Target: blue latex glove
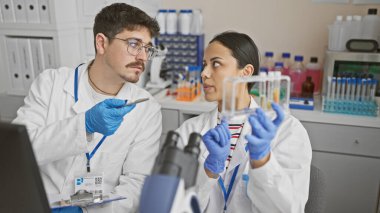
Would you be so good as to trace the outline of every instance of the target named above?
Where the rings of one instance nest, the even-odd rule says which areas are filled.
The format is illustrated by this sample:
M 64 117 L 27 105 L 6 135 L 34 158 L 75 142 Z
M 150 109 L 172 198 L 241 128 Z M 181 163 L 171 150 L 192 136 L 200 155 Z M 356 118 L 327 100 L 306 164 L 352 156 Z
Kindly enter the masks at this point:
M 209 130 L 202 138 L 203 141 L 209 153 L 204 163 L 204 167 L 214 174 L 218 174 L 224 171 L 225 162 L 230 152 L 230 141 L 231 135 L 228 127 L 228 123 L 226 121 L 222 120 L 221 124 L 218 125 L 214 128 Z
M 256 109 L 256 114 L 249 116 L 248 120 L 252 128 L 252 134 L 245 135 L 245 137 L 248 142 L 248 148 L 251 160 L 259 160 L 266 156 L 271 151 L 270 146 L 271 142 L 275 136 L 278 128 L 284 119 L 285 116 L 283 111 L 279 105 L 272 103 L 272 109 L 276 112 L 277 116 L 273 121 L 265 115 L 264 111 L 260 108 Z
M 118 128 L 123 121 L 123 117 L 132 110 L 135 106 L 135 104 L 128 106 L 124 106 L 126 103 L 126 101 L 119 99 L 106 99 L 96 105 L 90 109 L 85 113 L 85 120 L 86 130 L 88 133 L 92 133 L 97 132 L 102 134 L 106 136 L 112 135 Z
M 52 213 L 83 213 L 82 209 L 79 207 L 73 206 L 69 206 L 71 207 L 65 207 L 54 209 L 53 208 Z

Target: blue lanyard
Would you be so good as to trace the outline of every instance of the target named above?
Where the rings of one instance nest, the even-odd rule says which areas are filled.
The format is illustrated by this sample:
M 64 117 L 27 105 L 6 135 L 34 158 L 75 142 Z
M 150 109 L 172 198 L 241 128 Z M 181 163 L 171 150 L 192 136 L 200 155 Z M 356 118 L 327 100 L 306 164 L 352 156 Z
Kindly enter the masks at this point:
M 104 141 L 105 140 L 107 136 L 103 136 L 91 153 L 86 153 L 87 162 L 86 166 L 87 168 L 87 172 L 90 172 L 90 161 L 91 159 L 95 154 L 98 149 Z M 74 94 L 75 102 L 79 101 L 78 100 L 78 69 L 83 63 L 79 65 L 78 65 L 75 70 L 74 87 Z
M 224 207 L 224 211 L 228 210 L 227 209 L 227 202 L 230 194 L 232 190 L 235 179 L 238 172 L 238 171 L 240 164 L 235 167 L 235 168 L 228 187 L 228 191 L 226 191 L 226 189 L 224 185 L 223 179 L 220 177 L 219 176 L 218 182 L 222 190 L 224 197 L 225 203 Z

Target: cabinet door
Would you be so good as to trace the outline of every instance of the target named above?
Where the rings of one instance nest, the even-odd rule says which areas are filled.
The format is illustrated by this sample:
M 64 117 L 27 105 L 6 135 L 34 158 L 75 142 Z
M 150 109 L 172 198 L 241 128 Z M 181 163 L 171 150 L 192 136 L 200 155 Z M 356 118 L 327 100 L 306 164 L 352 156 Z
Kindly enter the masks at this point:
M 342 212 L 346 213 L 371 212 L 376 212 L 377 207 L 380 179 L 380 159 L 355 156 L 342 154 L 336 154 L 323 152 L 313 151 L 313 164 L 320 168 L 323 172 L 325 174 L 327 187 L 326 191 L 327 193 L 326 197 L 327 201 L 326 213 L 335 213 Z
M 166 109 L 161 109 L 162 115 L 162 134 L 166 134 L 168 131 L 172 130 L 176 130 L 179 126 L 179 112 L 178 110 Z

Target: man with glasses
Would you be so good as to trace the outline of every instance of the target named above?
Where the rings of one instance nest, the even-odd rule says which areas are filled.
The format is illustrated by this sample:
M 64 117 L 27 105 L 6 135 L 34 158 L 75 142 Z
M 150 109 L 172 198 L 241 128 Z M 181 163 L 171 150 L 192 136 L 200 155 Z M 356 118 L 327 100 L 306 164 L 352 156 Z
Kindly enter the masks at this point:
M 162 128 L 161 124 L 162 118 L 160 106 L 148 92 L 135 85 L 144 69 L 146 62 L 156 55 L 156 51 L 151 42 L 152 38 L 158 34 L 159 27 L 156 21 L 138 8 L 122 3 L 116 3 L 102 9 L 96 16 L 93 31 L 94 31 L 95 59 L 88 63 L 79 65 L 75 68 L 63 68 L 46 70 L 33 82 L 29 94 L 25 99 L 25 105 L 18 110 L 18 115 L 14 122 L 26 125 L 30 136 L 43 179 L 47 195 L 72 195 L 79 190 L 83 190 L 105 195 L 112 193 L 127 198 L 99 206 L 83 208 L 75 207 L 56 210 L 62 212 L 82 212 L 84 209 L 89 212 L 135 212 L 139 203 L 139 197 L 144 179 L 150 172 L 159 149 L 159 140 Z M 127 104 L 142 98 L 150 98 L 146 102 L 128 105 Z

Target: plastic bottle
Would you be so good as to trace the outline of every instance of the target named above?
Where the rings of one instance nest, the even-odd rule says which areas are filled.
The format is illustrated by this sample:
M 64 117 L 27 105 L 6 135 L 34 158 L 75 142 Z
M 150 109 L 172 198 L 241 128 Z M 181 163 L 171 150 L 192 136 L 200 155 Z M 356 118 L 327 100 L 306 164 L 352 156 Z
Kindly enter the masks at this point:
M 259 73 L 263 73 L 267 74 L 268 72 L 268 68 L 266 67 L 260 67 L 259 69 Z
M 318 62 L 318 58 L 316 57 L 312 57 L 311 56 L 310 61 L 307 65 L 306 63 L 306 76 L 310 76 L 312 80 L 313 83 L 314 81 L 314 94 L 320 94 L 321 89 L 321 85 L 322 73 L 321 66 Z
M 296 55 L 294 59 L 295 62 L 294 63 L 290 70 L 291 86 L 291 96 L 294 97 L 298 97 L 301 93 L 302 83 L 305 81 L 306 77 L 306 73 L 305 68 L 303 64 L 303 56 L 299 55 Z
M 292 64 L 291 59 L 291 54 L 289 52 L 285 52 L 283 53 L 282 54 L 282 59 L 281 59 L 283 63 L 283 70 L 282 75 L 289 75 L 290 68 Z
M 283 70 L 283 65 L 284 67 L 283 62 L 275 62 L 274 69 L 274 71 L 280 71 L 282 74 Z
M 365 39 L 373 39 L 377 41 L 379 44 L 380 40 L 380 17 L 378 16 L 377 15 L 377 9 L 375 8 L 370 8 L 369 10 L 368 8 L 368 13 L 367 15 L 363 17 L 363 23 L 362 38 Z
M 341 32 L 341 36 L 339 44 L 339 49 L 342 50 L 346 50 L 346 44 L 349 39 L 351 39 L 352 35 L 352 31 L 353 26 L 352 23 L 353 17 L 349 15 L 345 17 L 347 18 L 345 19 L 347 20 L 343 21 L 342 31 Z
M 177 19 L 178 19 L 177 15 L 176 10 L 172 9 L 169 9 L 167 14 L 166 21 L 166 33 L 169 34 L 176 34 L 177 32 Z
M 269 52 L 265 52 L 264 58 L 263 65 L 262 67 L 266 67 L 268 70 L 269 71 L 273 71 L 274 69 L 274 61 L 273 56 L 274 56 L 273 52 L 267 51 Z
M 186 35 L 190 34 L 191 23 L 192 17 L 192 10 L 180 10 L 179 19 L 179 32 L 184 35 Z
M 203 34 L 203 18 L 202 13 L 200 9 L 193 9 L 191 24 L 190 30 L 190 34 L 195 35 L 199 35 Z
M 160 27 L 160 34 L 165 34 L 166 32 L 166 22 L 167 10 L 163 9 L 160 9 L 157 14 L 156 19 Z
M 362 17 L 360 15 L 356 15 L 354 16 L 353 17 L 352 26 L 352 30 L 351 34 L 352 32 L 351 38 L 354 39 L 359 39 L 361 38 L 362 30 Z
M 342 33 L 343 25 L 343 17 L 339 15 L 335 17 L 337 18 L 336 19 L 335 22 L 331 25 L 328 26 L 329 32 L 329 37 L 328 48 L 329 50 L 338 51 L 342 51 L 342 49 L 340 49 L 340 42 Z

